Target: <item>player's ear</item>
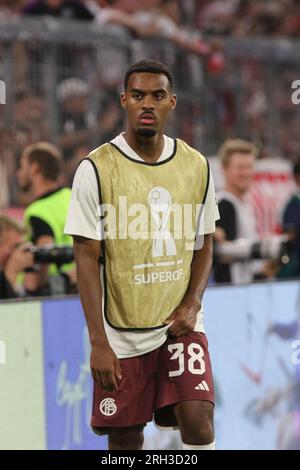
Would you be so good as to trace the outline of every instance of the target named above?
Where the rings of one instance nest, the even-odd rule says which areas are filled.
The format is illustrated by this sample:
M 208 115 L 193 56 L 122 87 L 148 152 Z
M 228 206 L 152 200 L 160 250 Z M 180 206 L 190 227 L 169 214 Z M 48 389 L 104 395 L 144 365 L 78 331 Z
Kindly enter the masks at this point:
M 122 107 L 125 108 L 126 108 L 126 97 L 125 92 L 121 92 L 120 97 L 120 102 Z
M 171 99 L 171 107 L 170 109 L 172 110 L 176 108 L 177 102 L 177 96 L 176 94 L 172 94 Z

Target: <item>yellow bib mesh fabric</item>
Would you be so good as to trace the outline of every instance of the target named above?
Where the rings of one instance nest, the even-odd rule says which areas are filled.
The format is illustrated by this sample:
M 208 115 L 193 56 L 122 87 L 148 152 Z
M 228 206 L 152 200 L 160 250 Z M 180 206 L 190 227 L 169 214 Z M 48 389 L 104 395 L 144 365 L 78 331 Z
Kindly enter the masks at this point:
M 152 164 L 145 164 L 129 158 L 112 144 L 105 144 L 91 153 L 89 157 L 97 173 L 100 192 L 99 199 L 102 203 L 102 234 L 105 239 L 102 245 L 105 261 L 104 270 L 105 316 L 109 324 L 115 328 L 131 330 L 148 329 L 161 327 L 163 322 L 180 303 L 187 289 L 190 277 L 190 269 L 198 217 L 197 210 L 203 202 L 207 191 L 209 175 L 208 163 L 203 156 L 184 142 L 177 139 L 172 157 L 160 163 Z M 184 210 L 191 213 L 190 224 L 184 223 L 187 219 L 183 217 Z M 110 211 L 103 204 L 112 205 L 115 209 L 115 225 L 114 222 L 114 210 Z

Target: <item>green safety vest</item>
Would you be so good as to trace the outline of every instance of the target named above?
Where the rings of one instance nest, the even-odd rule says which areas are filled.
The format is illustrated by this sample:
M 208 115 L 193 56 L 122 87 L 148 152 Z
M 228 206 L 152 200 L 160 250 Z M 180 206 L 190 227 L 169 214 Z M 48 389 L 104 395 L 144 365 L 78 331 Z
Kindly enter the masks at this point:
M 54 234 L 54 244 L 59 245 L 66 245 L 71 246 L 74 244 L 71 236 L 64 234 L 64 228 L 71 197 L 71 190 L 68 188 L 63 188 L 44 198 L 38 199 L 32 203 L 26 208 L 24 216 L 24 221 L 27 229 L 29 240 L 31 237 L 30 217 L 38 217 L 50 226 Z M 74 269 L 74 263 L 70 263 L 62 266 L 60 270 L 64 272 Z M 49 270 L 50 275 L 58 275 L 58 270 L 55 264 L 51 264 Z

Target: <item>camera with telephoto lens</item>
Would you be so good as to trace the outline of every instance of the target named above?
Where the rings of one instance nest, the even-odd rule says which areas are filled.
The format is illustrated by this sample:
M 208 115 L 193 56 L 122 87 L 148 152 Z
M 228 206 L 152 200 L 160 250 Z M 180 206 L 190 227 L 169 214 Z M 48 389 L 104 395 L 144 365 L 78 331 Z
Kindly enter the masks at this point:
M 279 261 L 282 264 L 287 264 L 290 260 L 292 252 L 292 246 L 290 241 L 286 235 L 276 235 L 259 241 L 254 243 L 251 247 L 251 252 L 250 259 L 271 259 Z
M 38 246 L 33 245 L 28 248 L 34 256 L 34 264 L 48 264 L 52 263 L 58 266 L 63 266 L 61 265 L 70 263 L 74 261 L 74 255 L 72 246 L 62 245 L 48 244 L 50 245 Z
M 282 264 L 286 264 L 290 261 L 291 251 L 291 243 L 287 235 L 276 235 L 263 239 L 257 240 L 253 240 L 242 238 L 230 242 L 226 242 L 217 245 L 215 251 L 217 256 L 224 256 L 229 257 L 233 261 L 257 260 L 262 259 L 278 260 Z

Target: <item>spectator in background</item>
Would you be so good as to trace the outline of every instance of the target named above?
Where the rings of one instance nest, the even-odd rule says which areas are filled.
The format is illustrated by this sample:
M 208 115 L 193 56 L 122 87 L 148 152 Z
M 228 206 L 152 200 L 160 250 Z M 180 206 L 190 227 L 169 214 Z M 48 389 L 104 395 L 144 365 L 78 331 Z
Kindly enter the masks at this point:
M 237 284 L 251 282 L 258 279 L 273 278 L 277 276 L 280 262 L 284 262 L 284 257 L 287 239 L 286 235 L 271 235 L 261 238 L 258 233 L 256 227 L 257 223 L 252 203 L 248 197 L 254 175 L 255 162 L 258 152 L 257 148 L 250 142 L 240 139 L 226 140 L 219 150 L 219 155 L 223 169 L 225 181 L 225 189 L 217 193 L 219 203 L 220 219 L 217 223 L 217 229 L 215 234 L 216 250 L 216 255 L 214 263 L 214 275 L 216 283 L 233 283 Z
M 22 87 L 16 91 L 13 110 L 15 120 L 14 125 L 18 130 L 19 132 L 23 132 L 27 137 L 27 141 L 36 141 L 45 139 L 48 135 L 49 129 L 49 124 L 47 120 L 46 109 L 46 103 L 43 97 L 39 96 L 29 89 Z
M 62 163 L 62 157 L 59 151 L 54 145 L 44 142 L 39 142 L 25 148 L 21 157 L 18 173 L 18 180 L 21 190 L 30 194 L 32 201 L 25 210 L 25 222 L 31 241 L 37 246 L 41 246 L 52 244 L 72 245 L 72 237 L 63 234 L 64 227 L 71 194 L 70 189 L 61 187 L 60 183 Z M 32 295 L 40 295 L 53 293 L 54 277 L 59 275 L 57 267 L 53 265 L 41 265 L 38 272 L 26 274 L 25 281 L 25 286 L 28 292 Z M 75 279 L 74 264 L 61 266 L 61 272 L 65 273 L 62 279 L 67 283 L 66 287 L 75 283 Z
M 281 35 L 286 36 L 299 37 L 300 31 L 300 2 L 296 0 L 295 0 L 294 5 L 290 6 L 287 10 L 282 16 L 283 16 L 279 31 Z M 291 3 L 292 0 L 289 2 Z
M 34 0 L 28 4 L 30 5 L 25 6 L 23 10 L 23 14 L 28 15 L 46 16 L 48 15 L 57 17 L 61 17 L 66 19 L 85 20 L 93 20 L 94 16 L 88 8 L 79 0 Z
M 77 20 L 90 21 L 94 20 L 94 13 L 80 0 L 34 0 L 22 10 L 24 15 L 37 16 L 49 16 L 65 20 Z M 65 78 L 66 70 L 68 75 L 70 69 L 75 68 L 82 55 L 80 47 L 73 46 L 69 44 L 59 43 L 57 50 L 57 56 L 58 70 L 61 75 L 58 75 L 59 79 Z M 30 53 L 30 63 L 34 63 L 33 70 L 37 68 L 39 63 L 43 63 L 45 59 L 46 51 L 38 42 L 32 45 Z M 36 78 L 37 83 L 43 82 L 43 75 L 38 74 Z
M 219 206 L 220 220 L 216 222 L 217 227 L 215 238 L 217 245 L 221 245 L 226 242 L 241 239 L 246 239 L 254 241 L 258 238 L 254 213 L 252 208 L 247 199 L 247 195 L 254 176 L 254 165 L 257 154 L 257 150 L 255 146 L 249 142 L 239 139 L 226 140 L 219 150 L 219 156 L 223 169 L 225 180 L 225 189 L 221 191 L 217 194 Z M 214 275 L 216 283 L 240 283 L 252 281 L 254 276 L 252 262 L 246 261 L 235 261 L 229 256 L 218 256 L 215 261 L 214 268 Z
M 194 35 L 181 25 L 182 14 L 179 3 L 175 0 L 138 0 L 140 1 L 108 0 L 108 7 L 100 9 L 97 11 L 93 10 L 96 21 L 101 24 L 115 24 L 128 29 L 141 38 L 153 37 L 158 36 L 169 40 L 174 44 L 186 50 L 202 57 L 210 56 L 212 54 L 218 54 L 214 57 L 215 63 L 218 59 L 220 71 L 223 67 L 223 57 L 221 53 L 222 45 L 220 41 L 214 40 L 210 42 L 202 39 L 199 33 L 194 31 Z
M 298 0 L 276 0 L 271 1 L 259 0 L 254 1 L 248 0 L 203 0 L 200 2 L 195 2 L 196 18 L 196 26 L 206 33 L 211 34 L 218 34 L 243 37 L 252 36 L 272 36 L 276 35 L 299 36 L 300 28 L 300 8 Z
M 131 14 L 135 13 L 140 7 L 140 0 L 107 0 L 106 2 L 107 6 L 111 7 L 112 6 L 117 9 L 126 13 Z
M 217 50 L 220 54 L 221 42 L 214 40 L 211 42 L 202 39 L 199 33 L 196 32 L 192 33 L 183 27 L 181 20 L 182 17 L 179 3 L 175 0 L 140 0 L 140 5 L 139 9 L 133 16 L 134 23 L 133 28 L 140 37 L 145 37 L 158 36 L 169 40 L 177 46 L 187 51 L 203 57 L 209 56 Z
M 140 6 L 140 1 L 138 0 L 85 0 L 85 5 L 90 11 L 93 15 L 97 23 L 101 25 L 110 23 L 114 23 L 126 27 L 131 28 L 132 24 L 131 14 L 135 13 Z
M 195 9 L 195 25 L 202 31 L 209 34 L 228 34 L 233 26 L 232 23 L 237 6 L 238 1 L 226 0 L 204 0 L 200 2 L 196 2 Z
M 9 14 L 19 14 L 24 6 L 26 0 L 2 0 L 0 4 L 0 13 Z
M 296 185 L 296 190 L 294 194 L 288 202 L 284 210 L 283 217 L 283 229 L 288 234 L 291 241 L 292 253 L 290 261 L 286 266 L 283 266 L 278 276 L 281 277 L 300 277 L 300 160 L 294 164 L 293 172 Z
M 22 285 L 18 282 L 20 274 L 27 268 L 31 267 L 33 264 L 33 255 L 28 249 L 28 243 L 25 242 L 25 229 L 15 220 L 3 215 L 0 215 L 0 299 L 7 299 L 17 297 L 23 293 Z
M 60 147 L 64 150 L 64 157 L 69 158 L 76 147 L 88 144 L 90 137 L 90 133 L 89 129 L 90 125 L 90 114 L 88 111 L 88 96 L 89 90 L 86 81 L 73 77 L 64 80 L 57 86 L 57 91 L 59 106 L 59 112 L 61 121 L 59 127 L 62 131 L 59 142 Z

